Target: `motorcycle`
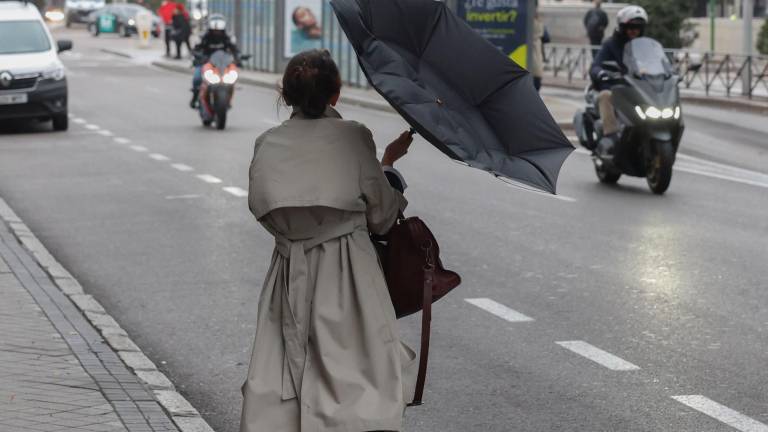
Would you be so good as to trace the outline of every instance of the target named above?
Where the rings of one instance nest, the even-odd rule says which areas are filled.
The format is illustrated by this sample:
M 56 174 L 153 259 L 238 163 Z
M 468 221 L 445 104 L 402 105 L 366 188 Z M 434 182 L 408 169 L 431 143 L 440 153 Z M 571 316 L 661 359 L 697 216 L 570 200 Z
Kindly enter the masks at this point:
M 199 90 L 198 101 L 198 110 L 203 125 L 209 126 L 215 122 L 217 129 L 221 130 L 225 128 L 227 120 L 227 115 L 234 93 L 234 87 L 239 77 L 238 68 L 240 61 L 249 59 L 250 55 L 241 55 L 236 59 L 234 55 L 224 50 L 217 50 L 212 53 L 202 68 L 202 82 Z M 194 53 L 195 61 L 203 62 L 203 55 L 199 53 Z
M 574 118 L 574 126 L 580 144 L 590 150 L 598 179 L 601 183 L 615 184 L 623 174 L 639 177 L 645 177 L 652 192 L 659 195 L 664 193 L 670 185 L 675 158 L 684 129 L 678 85 L 681 79 L 674 72 L 661 44 L 651 38 L 641 37 L 628 42 L 624 50 L 624 63 L 627 70 L 623 74 L 616 62 L 604 62 L 602 66 L 608 73 L 607 83 L 611 85 L 611 98 L 620 126 L 619 136 L 614 145 L 612 155 L 599 154 L 595 149 L 603 135 L 603 127 L 598 107 L 598 93 L 590 84 L 585 91 L 586 108 L 577 112 Z

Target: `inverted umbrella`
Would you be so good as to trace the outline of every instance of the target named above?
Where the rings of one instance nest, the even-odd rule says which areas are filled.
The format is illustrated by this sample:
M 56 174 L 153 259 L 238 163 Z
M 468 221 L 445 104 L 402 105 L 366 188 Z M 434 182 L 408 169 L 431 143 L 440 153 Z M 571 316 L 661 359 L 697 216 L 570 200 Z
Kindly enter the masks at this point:
M 453 13 L 443 2 L 432 0 L 332 0 L 331 4 L 342 28 L 356 52 L 361 67 L 369 82 L 420 135 L 451 158 L 502 177 L 509 178 L 551 193 L 555 193 L 557 177 L 563 163 L 573 148 L 553 119 L 534 87 L 529 73 L 509 59 Z

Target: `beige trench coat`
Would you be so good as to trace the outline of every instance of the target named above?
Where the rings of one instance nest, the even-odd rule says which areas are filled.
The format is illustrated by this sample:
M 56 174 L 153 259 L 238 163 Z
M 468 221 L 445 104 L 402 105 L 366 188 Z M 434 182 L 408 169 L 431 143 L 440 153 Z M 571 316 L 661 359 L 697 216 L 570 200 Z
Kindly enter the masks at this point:
M 242 432 L 357 432 L 377 430 L 400 431 L 406 401 L 412 396 L 416 368 L 415 353 L 400 342 L 395 315 L 379 263 L 367 231 L 383 233 L 394 223 L 398 212 L 407 205 L 403 196 L 389 185 L 376 158 L 376 150 L 370 131 L 359 123 L 344 120 L 330 108 L 322 119 L 309 119 L 297 113 L 281 125 L 266 132 L 257 139 L 250 171 L 249 207 L 254 215 L 277 240 L 272 260 L 260 297 L 256 335 L 247 380 L 243 387 Z

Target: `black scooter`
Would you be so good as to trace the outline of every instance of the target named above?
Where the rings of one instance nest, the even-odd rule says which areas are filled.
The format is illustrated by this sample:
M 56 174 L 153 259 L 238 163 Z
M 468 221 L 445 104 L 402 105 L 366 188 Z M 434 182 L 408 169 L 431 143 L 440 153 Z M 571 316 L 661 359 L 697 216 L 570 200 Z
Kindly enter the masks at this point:
M 657 41 L 642 36 L 629 42 L 625 45 L 624 61 L 627 71 L 623 74 L 616 62 L 605 62 L 602 66 L 609 74 L 609 83 L 612 87 L 612 101 L 620 126 L 619 137 L 613 149 L 612 156 L 603 156 L 595 150 L 604 133 L 597 103 L 598 92 L 590 85 L 585 91 L 586 109 L 578 111 L 574 118 L 574 127 L 581 145 L 592 151 L 592 157 L 598 179 L 603 183 L 615 184 L 623 174 L 639 177 L 645 177 L 650 188 L 656 194 L 663 194 L 669 187 L 672 176 L 672 169 L 684 129 L 678 85 L 680 77 L 673 73 L 672 67 L 661 46 Z

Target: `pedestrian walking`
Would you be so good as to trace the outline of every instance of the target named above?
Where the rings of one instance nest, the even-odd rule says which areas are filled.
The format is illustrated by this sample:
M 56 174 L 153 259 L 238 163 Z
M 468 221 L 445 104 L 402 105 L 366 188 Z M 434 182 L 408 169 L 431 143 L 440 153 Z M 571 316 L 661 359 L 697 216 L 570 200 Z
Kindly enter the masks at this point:
M 370 131 L 363 124 L 343 119 L 333 107 L 339 99 L 341 80 L 338 69 L 327 51 L 311 50 L 292 57 L 282 77 L 281 97 L 293 111 L 289 119 L 258 137 L 249 173 L 249 209 L 275 240 L 274 254 L 260 296 L 256 334 L 247 380 L 242 388 L 244 398 L 240 432 L 281 431 L 285 432 L 320 431 L 331 432 L 400 431 L 406 401 L 412 393 L 416 366 L 415 353 L 400 341 L 395 312 L 369 233 L 386 234 L 407 203 L 402 193 L 391 185 L 406 185 L 392 165 L 407 153 L 412 138 L 407 131 L 387 146 L 380 163 L 376 158 L 376 148 Z
M 592 50 L 593 59 L 594 58 L 603 42 L 605 31 L 609 23 L 607 13 L 601 8 L 602 0 L 594 0 L 594 7 L 585 14 L 583 21 Z
M 182 44 L 186 44 L 188 52 L 191 56 L 192 50 L 190 43 L 191 28 L 188 16 L 185 15 L 183 5 L 178 4 L 176 9 L 174 10 L 172 18 L 173 37 L 176 47 L 176 59 L 181 59 L 181 48 Z

